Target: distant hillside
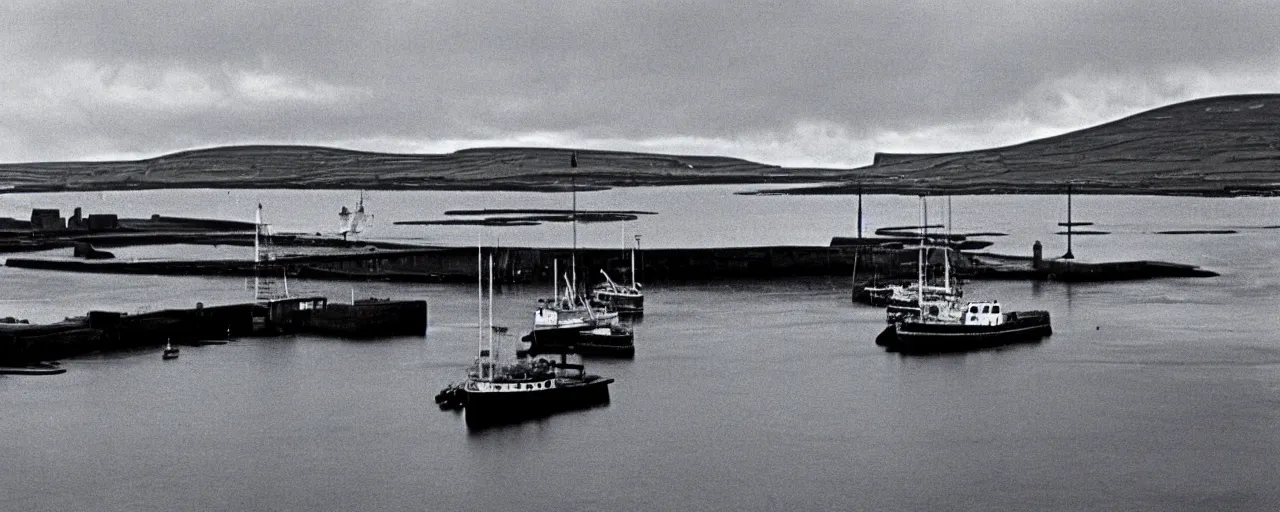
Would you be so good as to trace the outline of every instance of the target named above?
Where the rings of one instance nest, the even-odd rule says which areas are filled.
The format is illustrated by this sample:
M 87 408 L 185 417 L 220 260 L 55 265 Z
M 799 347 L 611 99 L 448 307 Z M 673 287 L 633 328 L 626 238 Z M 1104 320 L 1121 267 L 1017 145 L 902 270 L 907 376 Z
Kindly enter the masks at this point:
M 902 193 L 1060 193 L 1069 182 L 1081 193 L 1104 193 L 1216 195 L 1273 195 L 1280 191 L 1280 94 L 1227 96 L 1200 99 L 1155 109 L 1094 127 L 1015 145 L 974 151 L 938 154 L 877 154 L 874 165 L 852 170 L 845 185 L 807 188 L 792 193 L 856 192 L 860 185 L 867 191 L 890 191 Z
M 9 191 L 118 190 L 153 188 L 301 188 L 566 190 L 574 177 L 582 189 L 621 186 L 733 183 L 744 184 L 838 182 L 842 185 L 802 188 L 787 193 L 850 193 L 862 189 L 869 193 L 1060 193 L 1070 181 L 1080 193 L 1235 195 L 1270 195 L 1280 191 L 1280 94 L 1206 98 L 1159 108 L 1095 127 L 1011 146 L 946 154 L 878 154 L 874 165 L 855 169 L 782 168 L 727 157 L 666 155 L 603 151 L 578 150 L 579 169 L 569 169 L 570 149 L 536 148 L 475 148 L 448 154 L 383 154 L 311 146 L 236 146 L 186 151 L 139 161 L 0 164 L 0 185 Z
M 661 155 L 605 151 L 578 150 L 578 169 L 570 170 L 570 149 L 524 148 L 483 148 L 463 150 L 448 154 L 386 154 L 307 146 L 232 146 L 181 152 L 139 161 L 0 164 L 0 183 L 14 186 L 17 191 L 56 190 L 110 190 L 156 188 L 324 188 L 415 189 L 568 190 L 572 179 L 583 189 L 617 186 L 693 184 L 698 183 L 764 183 L 779 182 L 810 183 L 833 179 L 849 170 L 792 170 L 726 157 Z

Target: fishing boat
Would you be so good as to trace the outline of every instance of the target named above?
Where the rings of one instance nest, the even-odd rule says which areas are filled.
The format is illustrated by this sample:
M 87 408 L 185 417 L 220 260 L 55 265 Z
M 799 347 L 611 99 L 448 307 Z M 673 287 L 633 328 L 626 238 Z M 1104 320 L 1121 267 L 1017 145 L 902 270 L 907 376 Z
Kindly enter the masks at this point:
M 577 332 L 617 323 L 618 312 L 591 305 L 585 301 L 575 292 L 572 281 L 567 275 L 562 277 L 566 285 L 562 294 L 557 285 L 553 285 L 553 299 L 539 299 L 534 315 L 533 329 L 546 337 L 575 336 Z
M 642 314 L 644 310 L 644 295 L 640 290 L 641 286 L 634 281 L 629 285 L 620 285 L 614 282 L 605 271 L 601 269 L 605 282 L 598 285 L 593 289 L 594 301 L 602 305 L 609 310 L 629 314 Z
M 613 379 L 587 374 L 584 365 L 567 363 L 567 355 L 562 354 L 560 363 L 544 359 L 530 360 L 525 351 L 517 351 L 514 364 L 502 364 L 495 350 L 494 336 L 501 328 L 493 327 L 492 278 L 492 254 L 489 258 L 489 323 L 487 348 L 481 343 L 476 361 L 461 386 L 462 405 L 467 426 L 474 429 L 548 415 L 556 412 L 590 407 L 607 403 L 609 399 L 608 385 L 612 383 Z
M 1037 341 L 1052 334 L 1050 314 L 1046 311 L 1031 311 L 1003 312 L 998 301 L 967 302 L 961 307 L 925 306 L 927 312 L 923 317 L 906 319 L 889 326 L 877 337 L 876 343 L 891 351 L 903 353 L 930 353 L 968 351 L 1017 343 Z
M 621 324 L 614 323 L 570 332 L 559 332 L 535 329 L 520 339 L 529 345 L 527 350 L 531 355 L 572 353 L 584 356 L 630 358 L 635 354 L 633 329 Z
M 593 301 L 613 311 L 633 315 L 643 314 L 644 308 L 644 296 L 641 290 L 641 286 L 636 279 L 635 248 L 630 249 L 630 285 L 622 285 L 615 282 L 604 269 L 599 270 L 605 281 L 597 285 L 593 290 Z
M 576 338 L 578 332 L 616 323 L 618 316 L 618 312 L 591 305 L 579 295 L 576 266 L 577 256 L 577 235 L 576 182 L 574 180 L 572 206 L 572 246 L 570 271 L 569 275 L 563 277 L 565 286 L 563 295 L 559 290 L 559 279 L 558 260 L 553 260 L 552 280 L 553 286 L 553 294 L 551 299 L 539 299 L 537 311 L 535 311 L 533 329 L 546 341 L 563 337 Z M 576 153 L 571 156 L 571 168 L 577 168 Z
M 179 357 L 179 349 L 172 345 L 171 341 L 167 341 L 165 348 L 162 355 L 162 359 L 165 360 L 175 359 Z
M 922 304 L 946 308 L 963 297 L 963 290 L 958 279 L 951 271 L 952 238 L 949 234 L 945 236 L 943 243 L 927 243 L 934 238 L 929 233 L 928 214 L 926 201 L 922 199 L 922 222 L 920 228 L 920 265 L 918 271 L 924 274 L 924 278 L 915 283 L 909 283 L 884 286 L 887 290 L 884 305 L 886 309 L 886 322 L 892 324 L 901 319 L 921 316 Z M 931 260 L 930 255 L 931 250 L 941 251 L 943 275 L 940 285 L 930 283 L 927 275 Z M 948 230 L 951 224 L 950 200 L 948 196 Z
M 917 294 L 916 314 L 897 318 L 874 341 L 890 351 L 905 353 L 926 353 L 967 351 L 1022 342 L 1037 341 L 1052 333 L 1050 315 L 1048 311 L 1028 311 L 1006 312 L 998 301 L 971 301 L 963 304 L 955 299 L 926 302 L 924 294 Z M 923 236 L 919 245 L 918 288 L 925 289 L 925 254 L 931 247 Z
M 886 310 L 886 322 L 891 324 L 900 319 L 920 315 L 920 303 L 931 304 L 949 304 L 957 301 L 963 296 L 963 292 L 955 281 L 948 279 L 949 285 L 941 286 L 912 284 L 908 285 L 888 285 L 888 296 L 884 303 Z

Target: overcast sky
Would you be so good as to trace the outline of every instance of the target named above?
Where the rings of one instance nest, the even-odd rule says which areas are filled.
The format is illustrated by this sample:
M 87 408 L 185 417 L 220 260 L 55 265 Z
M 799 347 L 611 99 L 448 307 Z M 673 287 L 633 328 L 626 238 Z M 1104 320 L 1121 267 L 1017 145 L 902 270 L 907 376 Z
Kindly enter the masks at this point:
M 847 166 L 868 164 L 874 151 L 957 151 L 1011 143 L 1076 129 L 1180 100 L 1220 94 L 1280 91 L 1280 2 L 1073 1 L 778 1 L 435 1 L 7 0 L 0 9 L 0 162 L 147 157 L 178 150 L 238 143 L 307 143 L 377 151 L 444 152 L 480 145 L 562 146 L 732 156 L 781 165 Z

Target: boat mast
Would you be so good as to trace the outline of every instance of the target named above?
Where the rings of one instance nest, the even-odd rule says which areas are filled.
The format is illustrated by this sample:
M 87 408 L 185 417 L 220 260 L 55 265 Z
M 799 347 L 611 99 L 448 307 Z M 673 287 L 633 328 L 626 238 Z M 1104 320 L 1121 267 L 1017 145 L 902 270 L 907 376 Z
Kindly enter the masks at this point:
M 488 278 L 489 296 L 488 312 L 489 318 L 488 340 L 490 355 L 491 366 L 490 375 L 492 379 L 493 373 L 493 368 L 498 359 L 495 351 L 493 335 L 494 335 L 493 320 L 493 257 L 491 252 L 488 259 L 488 266 L 489 274 Z
M 921 228 L 920 251 L 918 257 L 918 285 L 917 302 L 920 312 L 920 318 L 923 319 L 924 313 L 923 297 L 924 295 L 924 280 L 925 272 L 924 268 L 925 252 L 925 244 L 927 229 L 927 201 L 923 195 L 921 195 Z
M 255 275 L 254 280 L 255 301 L 260 300 L 259 294 L 260 288 L 259 270 L 261 263 L 261 246 L 260 239 L 262 227 L 262 204 L 259 202 L 255 215 L 255 227 L 254 250 Z
M 553 283 L 553 295 L 552 300 L 554 300 L 557 305 L 557 309 L 559 305 L 560 298 L 558 294 L 558 282 L 559 278 L 558 271 L 558 259 L 553 257 L 553 273 L 552 277 Z
M 924 262 L 922 266 L 925 276 L 920 289 L 922 294 L 924 290 L 924 283 L 928 283 L 929 265 L 929 253 L 926 245 L 929 239 L 927 218 L 928 218 L 927 196 L 921 195 L 922 207 L 922 236 L 921 243 Z
M 952 238 L 952 219 L 951 196 L 947 195 L 947 237 L 943 248 L 944 260 L 944 292 L 951 293 L 951 281 L 949 261 L 950 257 L 949 252 L 951 248 Z
M 576 295 L 577 285 L 576 279 L 577 277 L 576 268 L 577 234 L 576 186 L 576 171 L 571 171 L 572 214 L 571 215 L 573 244 L 571 269 L 573 276 L 571 284 Z M 576 157 L 576 151 L 571 154 L 571 160 L 570 165 L 571 169 L 576 169 L 578 165 Z
M 484 354 L 483 319 L 483 279 L 484 275 L 483 268 L 483 254 L 482 243 L 478 235 L 477 252 L 477 339 L 478 343 L 477 348 L 479 358 Z

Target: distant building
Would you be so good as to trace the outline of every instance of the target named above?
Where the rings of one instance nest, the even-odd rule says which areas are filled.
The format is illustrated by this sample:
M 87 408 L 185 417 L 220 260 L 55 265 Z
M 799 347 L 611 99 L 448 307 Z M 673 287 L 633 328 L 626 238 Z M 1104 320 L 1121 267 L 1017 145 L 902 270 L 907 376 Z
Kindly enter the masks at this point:
M 65 219 L 60 217 L 60 210 L 56 209 L 33 209 L 31 217 L 31 228 L 33 232 L 49 231 L 66 230 L 66 223 Z
M 89 230 L 113 230 L 119 228 L 118 217 L 116 214 L 90 214 L 87 218 L 85 225 Z

